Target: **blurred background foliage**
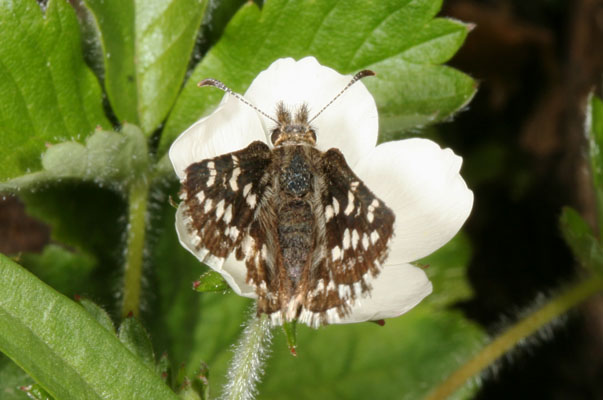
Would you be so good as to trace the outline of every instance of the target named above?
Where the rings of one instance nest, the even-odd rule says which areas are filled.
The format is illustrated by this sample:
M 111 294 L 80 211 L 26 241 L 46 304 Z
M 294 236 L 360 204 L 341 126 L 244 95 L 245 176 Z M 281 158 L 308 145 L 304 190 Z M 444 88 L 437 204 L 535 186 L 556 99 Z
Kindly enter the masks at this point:
M 480 349 L 489 335 L 494 335 L 583 273 L 564 242 L 558 225 L 563 205 L 572 205 L 594 229 L 598 215 L 590 179 L 584 125 L 588 93 L 601 84 L 603 69 L 603 3 L 599 0 L 454 0 L 430 1 L 368 3 L 320 2 L 312 9 L 299 2 L 276 1 L 256 4 L 239 0 L 201 2 L 181 1 L 165 9 L 158 0 L 148 7 L 164 19 L 157 23 L 150 14 L 139 16 L 133 25 L 134 2 L 72 0 L 73 14 L 62 0 L 39 3 L 48 14 L 45 18 L 33 0 L 21 9 L 1 0 L 3 38 L 25 36 L 11 45 L 0 44 L 0 61 L 6 65 L 0 90 L 3 125 L 0 129 L 2 180 L 19 177 L 5 185 L 4 192 L 19 192 L 0 201 L 0 250 L 66 297 L 84 296 L 102 307 L 120 329 L 119 339 L 145 363 L 155 360 L 169 385 L 182 389 L 185 374 L 192 378 L 203 361 L 208 365 L 212 397 L 219 393 L 234 344 L 249 313 L 250 302 L 233 294 L 193 292 L 191 285 L 205 270 L 178 243 L 174 230 L 174 211 L 167 199 L 177 193 L 177 185 L 162 157 L 177 133 L 212 108 L 222 94 L 193 88 L 199 79 L 212 76 L 240 91 L 276 57 L 313 55 L 345 74 L 374 64 L 382 81 L 366 82 L 375 95 L 383 116 L 381 140 L 418 135 L 430 137 L 464 157 L 463 175 L 475 194 L 475 207 L 463 233 L 438 252 L 422 261 L 434 285 L 434 293 L 415 310 L 382 326 L 369 323 L 313 329 L 299 327 L 297 358 L 292 358 L 282 333 L 277 329 L 259 398 L 420 398 Z M 603 399 L 603 301 L 597 296 L 494 365 L 482 380 L 474 380 L 455 396 L 489 399 L 528 398 Z M 124 246 L 127 242 L 128 195 L 133 175 L 150 180 L 139 318 L 144 329 L 122 319 Z M 377 18 L 409 3 L 421 25 L 428 24 L 438 45 L 411 60 L 420 66 L 416 72 L 396 56 L 396 48 L 414 40 L 412 23 L 392 26 L 382 47 L 351 55 L 345 44 L 366 38 L 342 34 L 354 14 Z M 134 165 L 98 151 L 83 136 L 113 140 L 121 148 L 121 139 L 104 132 L 127 121 L 140 127 L 131 137 L 147 144 L 149 158 Z M 0 399 L 25 399 L 28 395 L 17 388 L 35 382 L 6 356 L 0 355 Z M 51 163 L 85 149 L 61 147 L 60 142 L 74 138 L 96 156 L 87 173 L 76 177 L 80 164 L 65 167 Z M 9 68 L 28 70 L 23 97 L 36 99 L 29 108 L 12 99 Z M 448 97 L 440 101 L 426 88 L 405 84 L 418 76 L 417 86 L 446 87 Z M 173 47 L 157 41 L 153 31 L 174 32 Z M 309 49 L 306 42 L 315 35 L 315 20 L 321 16 L 328 22 Z M 144 59 L 134 62 L 133 49 L 148 49 Z M 475 25 L 431 19 L 435 14 Z M 450 118 L 474 96 L 475 82 L 480 88 L 463 111 Z M 120 166 L 131 168 L 132 174 L 120 177 Z M 161 354 L 167 354 L 171 367 L 162 367 Z M 45 111 L 24 118 L 24 109 Z M 88 10 L 92 10 L 102 35 L 99 39 L 95 23 Z M 148 332 L 153 351 L 146 346 L 144 330 Z M 61 133 L 47 129 L 62 123 Z M 98 170 L 109 162 L 116 170 Z M 81 93 L 77 101 L 65 93 Z M 53 149 L 40 158 L 49 143 Z M 15 133 L 32 136 L 25 141 Z

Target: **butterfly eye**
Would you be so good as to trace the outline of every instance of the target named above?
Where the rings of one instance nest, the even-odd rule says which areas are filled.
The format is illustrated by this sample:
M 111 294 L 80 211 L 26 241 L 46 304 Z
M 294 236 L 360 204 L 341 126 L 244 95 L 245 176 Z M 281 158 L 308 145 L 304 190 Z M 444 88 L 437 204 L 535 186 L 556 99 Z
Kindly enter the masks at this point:
M 316 143 L 316 141 L 317 139 L 315 131 L 312 129 L 309 130 L 309 131 L 311 135 L 311 136 Z
M 271 136 L 271 141 L 273 145 L 276 144 L 276 141 L 280 135 L 280 129 L 277 128 L 273 130 Z

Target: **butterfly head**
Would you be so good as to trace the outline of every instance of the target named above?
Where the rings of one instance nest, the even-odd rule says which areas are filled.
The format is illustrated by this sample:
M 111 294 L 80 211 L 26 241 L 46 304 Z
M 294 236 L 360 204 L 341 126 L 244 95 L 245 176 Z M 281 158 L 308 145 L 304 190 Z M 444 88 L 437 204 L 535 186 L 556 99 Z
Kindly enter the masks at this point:
M 316 141 L 316 135 L 315 130 L 310 124 L 309 120 L 308 107 L 304 103 L 293 115 L 281 102 L 277 104 L 276 120 L 277 126 L 271 131 L 271 141 L 274 146 L 289 144 L 305 144 L 315 145 Z

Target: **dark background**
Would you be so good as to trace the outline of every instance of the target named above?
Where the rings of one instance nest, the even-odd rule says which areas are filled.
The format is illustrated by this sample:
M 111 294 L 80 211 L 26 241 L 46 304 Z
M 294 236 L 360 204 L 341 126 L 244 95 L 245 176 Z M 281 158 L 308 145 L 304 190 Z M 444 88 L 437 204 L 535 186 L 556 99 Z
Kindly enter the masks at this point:
M 476 294 L 473 300 L 457 306 L 494 335 L 548 296 L 562 290 L 564 284 L 580 277 L 582 273 L 559 234 L 558 221 L 562 206 L 571 204 L 594 226 L 596 211 L 589 179 L 583 123 L 588 93 L 603 82 L 603 0 L 446 0 L 441 15 L 476 24 L 462 49 L 449 64 L 480 80 L 479 91 L 467 109 L 450 122 L 438 126 L 439 140 L 464 157 L 463 174 L 476 195 L 474 209 L 465 228 L 472 240 L 474 251 L 469 273 Z M 550 329 L 544 331 L 500 361 L 488 373 L 477 399 L 603 399 L 603 297 L 598 296 L 588 301 Z M 25 216 L 20 201 L 12 198 L 0 201 L 0 252 L 11 254 L 26 251 L 40 251 L 50 240 L 48 227 Z
M 584 114 L 588 93 L 603 81 L 603 2 L 598 0 L 527 0 L 485 1 L 446 0 L 441 14 L 477 24 L 467 41 L 450 64 L 480 80 L 479 91 L 467 110 L 439 128 L 442 140 L 465 158 L 463 173 L 475 194 L 475 206 L 465 229 L 470 234 L 474 251 L 469 273 L 476 295 L 472 301 L 459 305 L 469 317 L 479 322 L 493 334 L 550 295 L 562 290 L 563 283 L 578 279 L 582 272 L 562 240 L 558 226 L 561 209 L 565 204 L 576 208 L 594 227 L 596 212 L 585 153 Z M 551 329 L 545 331 L 501 361 L 488 374 L 478 399 L 603 399 L 603 298 L 597 295 Z

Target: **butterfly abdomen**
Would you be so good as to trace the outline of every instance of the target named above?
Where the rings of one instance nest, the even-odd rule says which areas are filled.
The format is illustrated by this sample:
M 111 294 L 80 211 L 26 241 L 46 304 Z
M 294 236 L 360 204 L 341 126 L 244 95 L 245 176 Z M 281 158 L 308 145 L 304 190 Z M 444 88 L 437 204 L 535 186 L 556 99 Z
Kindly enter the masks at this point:
M 299 283 L 303 273 L 311 258 L 314 240 L 313 236 L 315 221 L 314 215 L 309 201 L 313 188 L 313 173 L 306 156 L 304 146 L 286 146 L 279 151 L 283 163 L 281 166 L 279 180 L 280 201 L 277 212 L 277 223 L 278 239 L 281 255 L 282 265 L 286 273 L 291 286 L 290 293 L 294 291 Z
M 283 266 L 292 285 L 291 289 L 294 290 L 299 282 L 303 271 L 310 259 L 313 248 L 313 243 L 314 219 L 310 205 L 307 202 L 299 200 L 294 200 L 285 203 L 278 213 L 278 239 L 282 257 Z

